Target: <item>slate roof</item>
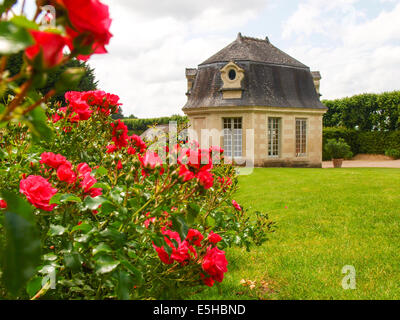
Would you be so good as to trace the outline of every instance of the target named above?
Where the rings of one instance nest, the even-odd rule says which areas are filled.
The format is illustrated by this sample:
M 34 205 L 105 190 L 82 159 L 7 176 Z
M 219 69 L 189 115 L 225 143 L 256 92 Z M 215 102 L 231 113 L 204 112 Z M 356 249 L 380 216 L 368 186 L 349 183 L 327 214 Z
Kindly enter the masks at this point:
M 240 32 L 236 40 L 202 63 L 201 62 L 200 66 L 218 62 L 228 62 L 233 60 L 261 62 L 265 63 L 299 67 L 302 68 L 308 68 L 306 66 L 274 46 L 270 43 L 268 38 L 264 39 L 259 39 L 248 37 L 243 37 Z
M 272 45 L 268 39 L 264 40 L 244 37 L 239 34 L 237 39 L 232 43 L 199 65 L 192 89 L 188 95 L 188 100 L 182 110 L 204 107 L 259 106 L 327 109 L 320 101 L 313 82 L 313 78 L 309 68 L 303 64 Z M 221 90 L 223 84 L 219 70 L 230 61 L 233 61 L 245 71 L 242 86 L 243 91 L 241 99 L 224 99 Z

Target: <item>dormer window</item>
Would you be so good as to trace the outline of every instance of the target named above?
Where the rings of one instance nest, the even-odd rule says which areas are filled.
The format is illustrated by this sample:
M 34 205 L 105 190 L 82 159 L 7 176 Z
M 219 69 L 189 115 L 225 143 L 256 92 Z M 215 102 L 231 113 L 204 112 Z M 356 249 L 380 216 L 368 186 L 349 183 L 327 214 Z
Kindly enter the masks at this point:
M 242 81 L 244 78 L 244 70 L 232 61 L 227 64 L 220 70 L 221 74 L 221 78 L 223 82 L 223 85 L 221 89 L 223 95 L 223 99 L 241 99 L 243 90 L 242 85 Z

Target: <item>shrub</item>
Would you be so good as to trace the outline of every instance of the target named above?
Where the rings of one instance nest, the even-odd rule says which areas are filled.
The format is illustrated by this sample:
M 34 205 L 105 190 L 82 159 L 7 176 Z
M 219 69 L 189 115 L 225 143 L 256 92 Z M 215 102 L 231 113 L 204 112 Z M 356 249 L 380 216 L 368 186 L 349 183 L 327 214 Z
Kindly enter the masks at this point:
M 20 202 L 31 222 L 32 231 L 25 240 L 35 244 L 35 253 L 42 258 L 30 260 L 35 271 L 26 280 L 25 292 L 9 289 L 6 278 L 0 285 L 1 297 L 77 299 L 181 298 L 194 290 L 222 281 L 228 265 L 224 250 L 233 245 L 245 246 L 248 250 L 254 244 L 261 245 L 273 226 L 267 215 L 259 213 L 252 217 L 231 198 L 238 184 L 233 166 L 224 163 L 222 149 L 214 147 L 209 150 L 199 149 L 196 143 L 183 144 L 171 141 L 167 148 L 174 151 L 166 154 L 147 145 L 137 135 L 128 136 L 128 129 L 120 120 L 113 122 L 110 117 L 119 107 L 118 97 L 96 91 L 92 92 L 70 92 L 65 95 L 69 105 L 56 111 L 48 109 L 49 127 L 56 133 L 50 141 L 43 140 L 31 147 L 29 128 L 10 123 L 3 132 L 3 138 L 0 143 L 6 151 L 0 166 L 2 198 L 9 206 L 5 221 L 0 224 L 1 234 L 8 234 L 11 215 L 17 208 L 15 201 Z M 50 278 L 56 273 L 56 289 L 50 290 Z M 10 238 L 3 239 L 11 258 L 12 252 Z M 2 270 L 8 276 L 9 267 L 3 264 Z M 11 165 L 18 160 L 19 166 Z
M 328 140 L 325 146 L 325 149 L 330 158 L 332 159 L 351 158 L 353 154 L 352 153 L 350 147 L 344 140 L 344 139 L 339 138 L 339 140 L 331 139 Z
M 396 149 L 389 149 L 385 151 L 385 155 L 391 157 L 395 159 L 400 159 L 400 150 Z

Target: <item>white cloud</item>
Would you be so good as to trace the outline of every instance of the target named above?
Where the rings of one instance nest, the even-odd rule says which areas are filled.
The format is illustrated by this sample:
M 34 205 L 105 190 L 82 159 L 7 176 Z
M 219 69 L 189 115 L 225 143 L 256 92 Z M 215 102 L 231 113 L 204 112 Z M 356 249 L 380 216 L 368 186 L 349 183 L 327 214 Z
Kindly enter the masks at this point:
M 328 7 L 324 7 L 323 1 L 308 0 L 298 6 L 298 10 L 284 23 L 283 35 L 287 38 L 302 38 L 301 43 L 295 43 L 286 51 L 314 69 L 320 70 L 323 78 L 321 82 L 321 92 L 324 98 L 336 98 L 366 92 L 379 92 L 399 89 L 398 78 L 400 70 L 400 3 L 390 11 L 384 11 L 378 12 L 376 17 L 367 20 L 365 13 L 356 10 L 355 5 L 356 1 L 338 1 Z M 303 12 L 307 18 L 306 24 L 301 21 L 301 16 Z M 325 41 L 321 43 L 315 42 L 315 37 L 319 39 L 323 37 Z
M 124 115 L 134 114 L 140 117 L 155 117 L 181 113 L 181 109 L 186 101 L 186 89 L 185 68 L 196 66 L 234 40 L 223 33 L 232 29 L 238 33 L 238 28 L 254 17 L 267 2 L 263 0 L 250 0 L 246 2 L 226 0 L 217 1 L 205 0 L 200 2 L 176 0 L 158 2 L 137 0 L 111 0 L 103 2 L 109 4 L 111 16 L 113 20 L 111 31 L 114 35 L 108 48 L 109 54 L 93 56 L 89 62 L 95 69 L 100 88 L 118 94 L 122 99 Z

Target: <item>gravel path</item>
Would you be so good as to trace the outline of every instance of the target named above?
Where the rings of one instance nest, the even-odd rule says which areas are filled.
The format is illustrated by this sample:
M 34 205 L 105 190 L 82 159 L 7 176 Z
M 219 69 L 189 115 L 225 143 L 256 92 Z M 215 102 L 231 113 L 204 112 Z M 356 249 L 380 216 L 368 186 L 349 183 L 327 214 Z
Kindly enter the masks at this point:
M 358 160 L 350 160 L 346 161 L 343 161 L 342 167 L 345 168 L 366 167 L 373 167 L 392 168 L 400 168 L 400 160 L 390 160 L 378 161 Z M 332 161 L 324 161 L 322 165 L 323 168 L 333 168 L 333 164 Z

